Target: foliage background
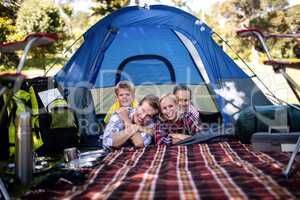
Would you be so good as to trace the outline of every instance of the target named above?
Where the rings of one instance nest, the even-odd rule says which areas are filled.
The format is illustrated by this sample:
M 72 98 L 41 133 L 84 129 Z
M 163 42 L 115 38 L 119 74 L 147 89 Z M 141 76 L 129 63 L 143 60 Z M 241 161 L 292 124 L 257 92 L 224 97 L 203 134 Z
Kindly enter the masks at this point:
M 127 6 L 131 3 L 139 3 L 138 0 L 133 1 L 125 0 L 92 0 L 93 4 L 89 10 L 85 12 L 76 10 L 71 5 L 76 4 L 77 0 L 4 0 L 0 5 L 0 43 L 3 43 L 23 39 L 28 33 L 35 32 L 44 32 L 57 33 L 59 36 L 59 41 L 45 48 L 36 48 L 31 51 L 27 65 L 30 68 L 34 68 L 46 70 L 55 62 L 55 66 L 62 67 L 76 49 L 80 46 L 82 39 L 80 36 L 92 25 L 104 16 L 122 7 Z M 220 3 L 216 3 L 211 9 L 209 13 L 205 13 L 201 10 L 196 10 L 190 5 L 188 0 L 171 0 L 174 5 L 190 12 L 203 20 L 227 42 L 231 45 L 234 50 L 243 58 L 247 61 L 253 60 L 253 52 L 257 52 L 261 60 L 266 58 L 260 45 L 255 39 L 242 39 L 236 36 L 236 29 L 248 27 L 258 27 L 266 33 L 287 33 L 300 32 L 300 4 L 290 7 L 287 0 L 225 0 Z M 300 58 L 300 45 L 299 40 L 268 40 L 268 44 L 274 57 L 279 59 L 284 58 L 295 59 Z M 15 53 L 0 53 L 0 70 L 14 69 L 18 62 L 18 58 L 22 52 Z M 216 38 L 216 40 L 232 58 L 237 59 L 236 55 L 220 39 Z M 64 52 L 76 39 L 80 40 L 65 53 Z

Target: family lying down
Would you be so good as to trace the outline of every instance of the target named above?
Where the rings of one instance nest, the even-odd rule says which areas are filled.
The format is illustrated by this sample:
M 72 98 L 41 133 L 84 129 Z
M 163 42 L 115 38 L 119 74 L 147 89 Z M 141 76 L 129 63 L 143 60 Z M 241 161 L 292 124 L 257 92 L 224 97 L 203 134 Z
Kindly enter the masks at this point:
M 135 95 L 135 90 L 133 84 L 128 81 L 120 81 L 115 88 L 116 101 L 110 108 L 104 119 L 105 127 L 102 141 L 103 147 L 108 149 L 133 146 L 138 147 L 145 147 L 151 144 L 162 145 L 172 145 L 186 143 L 190 143 L 202 141 L 219 136 L 220 134 L 224 135 L 224 127 L 217 127 L 215 130 L 207 129 L 201 121 L 201 115 L 198 109 L 192 103 L 192 92 L 186 85 L 179 85 L 175 86 L 172 93 L 168 93 L 158 97 L 151 94 L 147 95 L 138 102 L 134 99 Z M 226 134 L 231 134 L 227 132 Z

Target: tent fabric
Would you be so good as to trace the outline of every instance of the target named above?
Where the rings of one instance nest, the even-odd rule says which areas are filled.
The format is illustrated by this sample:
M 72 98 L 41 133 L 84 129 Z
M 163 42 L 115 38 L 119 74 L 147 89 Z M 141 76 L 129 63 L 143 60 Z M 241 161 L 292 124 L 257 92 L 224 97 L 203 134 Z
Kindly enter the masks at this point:
M 116 69 L 118 66 L 105 66 L 105 62 L 101 64 L 102 59 L 100 54 L 105 50 L 105 43 L 109 42 L 119 45 L 120 49 L 125 45 L 126 51 L 121 51 L 115 50 L 113 55 L 109 54 L 105 51 L 105 57 L 111 56 L 124 57 L 124 54 L 130 54 L 130 51 L 134 51 L 134 55 L 138 55 L 150 49 L 151 50 L 158 46 L 154 52 L 160 56 L 161 51 L 158 49 L 163 49 L 160 45 L 168 45 L 172 60 L 177 59 L 182 51 L 178 46 L 183 46 L 177 43 L 180 41 L 174 39 L 174 33 L 166 34 L 166 32 L 173 32 L 170 30 L 175 30 L 183 34 L 192 41 L 199 53 L 208 72 L 210 80 L 216 84 L 218 79 L 245 78 L 249 77 L 239 68 L 235 64 L 222 50 L 213 40 L 211 36 L 213 32 L 202 22 L 195 17 L 183 11 L 171 7 L 159 6 L 151 6 L 149 10 L 136 7 L 132 7 L 124 8 L 108 16 L 99 22 L 84 34 L 85 42 L 63 69 L 56 77 L 57 80 L 63 82 L 68 85 L 73 86 L 80 82 L 86 81 L 94 84 L 95 80 L 89 79 L 96 73 L 98 73 L 100 68 L 105 67 L 109 67 L 109 69 Z M 112 85 L 107 85 L 105 80 L 101 86 L 98 81 L 93 87 L 106 87 Z M 122 40 L 121 36 L 125 37 L 128 36 L 124 43 L 116 43 L 115 40 Z M 142 43 L 137 47 L 133 45 L 144 39 L 146 43 Z M 116 31 L 115 33 L 106 32 L 112 29 Z M 158 38 L 152 42 L 153 36 Z M 136 48 L 140 51 L 135 51 L 131 48 Z M 185 58 L 185 65 L 189 60 Z M 165 40 L 169 42 L 160 43 Z M 107 39 L 112 37 L 116 39 Z M 178 77 L 182 78 L 183 74 Z M 114 57 L 114 60 L 119 59 Z M 79 74 L 77 72 L 84 72 Z
M 178 40 L 172 30 L 168 29 L 141 27 L 131 27 L 129 28 L 121 28 L 110 46 L 106 51 L 99 73 L 95 82 L 95 86 L 106 87 L 115 85 L 115 80 L 114 71 L 111 71 L 112 66 L 117 66 L 116 71 L 124 59 L 125 58 L 129 58 L 136 55 L 145 55 L 145 51 L 147 55 L 158 55 L 170 61 L 175 71 L 176 82 L 180 83 L 197 84 L 201 83 L 202 81 L 186 48 Z M 141 63 L 136 62 L 137 67 L 132 67 L 133 63 L 132 62 L 128 70 L 134 70 L 134 72 L 139 77 L 132 80 L 137 86 L 146 82 L 148 84 L 153 83 L 151 84 L 171 83 L 171 80 L 163 74 L 169 75 L 164 64 L 154 60 L 147 60 L 143 66 Z M 133 73 L 127 72 L 128 80 L 133 79 L 129 76 Z M 162 80 L 152 80 L 156 77 L 162 77 Z
M 212 38 L 213 32 L 205 23 L 194 16 L 177 8 L 161 5 L 153 5 L 148 8 L 134 7 L 126 7 L 112 13 L 101 20 L 88 30 L 84 35 L 84 42 L 60 72 L 55 77 L 59 84 L 65 87 L 105 88 L 112 87 L 120 80 L 130 80 L 136 85 L 156 85 L 173 84 L 206 85 L 226 123 L 231 123 L 236 117 L 232 116 L 255 101 L 262 105 L 266 105 L 270 103 L 249 77 L 233 61 Z M 251 91 L 256 91 L 254 96 Z M 230 93 L 232 89 L 236 93 Z M 240 99 L 240 103 L 235 101 Z M 246 85 L 247 90 L 243 89 Z
M 102 115 L 106 113 L 114 101 L 115 100 L 114 87 L 110 87 L 106 88 L 95 88 L 91 89 L 91 94 L 94 107 L 95 111 L 97 115 Z M 192 103 L 196 105 L 199 110 L 203 112 L 219 112 L 219 111 L 212 99 L 214 98 L 210 94 L 205 85 L 187 85 L 193 92 Z M 141 100 L 144 96 L 148 94 L 152 94 L 158 96 L 168 93 L 173 90 L 176 84 L 164 84 L 162 85 L 140 85 L 135 87 L 135 96 L 136 100 Z M 75 94 L 74 97 L 77 97 L 78 99 L 83 98 Z

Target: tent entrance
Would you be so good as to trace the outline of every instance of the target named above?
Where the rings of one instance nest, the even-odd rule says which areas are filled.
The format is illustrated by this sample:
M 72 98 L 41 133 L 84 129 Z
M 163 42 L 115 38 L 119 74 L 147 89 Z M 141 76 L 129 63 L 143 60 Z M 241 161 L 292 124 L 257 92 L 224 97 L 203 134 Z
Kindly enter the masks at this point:
M 157 55 L 136 55 L 138 56 L 133 56 L 126 59 L 120 64 L 117 71 L 115 80 L 115 84 L 122 80 L 128 80 L 132 82 L 136 85 L 162 84 L 167 83 L 175 83 L 176 81 L 175 73 L 172 65 L 169 60 L 161 56 Z
M 104 88 L 95 88 L 91 89 L 91 93 L 92 97 L 96 115 L 102 115 L 106 113 L 115 100 L 114 86 L 110 87 Z M 204 84 L 200 84 L 196 85 L 187 85 L 192 90 L 193 94 L 193 100 L 194 105 L 200 109 L 200 111 L 206 112 L 210 112 L 215 113 L 219 111 L 215 104 L 211 95 Z M 163 84 L 159 85 L 155 84 L 156 85 L 137 85 L 136 87 L 135 96 L 137 100 L 141 100 L 145 95 L 149 94 L 153 94 L 159 96 L 168 93 L 172 91 L 176 84 Z
M 187 49 L 179 39 L 177 35 L 169 28 L 165 28 L 153 26 L 139 26 L 135 27 L 128 26 L 119 28 L 117 33 L 104 53 L 103 61 L 98 63 L 97 67 L 100 70 L 95 70 L 97 73 L 95 82 L 93 83 L 95 88 L 113 87 L 119 80 L 131 80 L 135 85 L 154 84 L 169 84 L 173 83 L 184 84 L 201 84 L 204 82 L 200 75 L 193 59 Z

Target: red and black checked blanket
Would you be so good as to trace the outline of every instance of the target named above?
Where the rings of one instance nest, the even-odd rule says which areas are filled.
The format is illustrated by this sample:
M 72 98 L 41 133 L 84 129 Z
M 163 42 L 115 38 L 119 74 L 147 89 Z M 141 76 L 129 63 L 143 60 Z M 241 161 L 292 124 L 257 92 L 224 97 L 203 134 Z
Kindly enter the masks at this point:
M 294 173 L 292 177 L 288 179 L 282 176 L 282 171 L 288 162 L 289 158 L 286 154 L 275 152 L 268 154 L 252 151 L 250 146 L 244 145 L 236 141 L 231 142 L 226 142 L 210 144 L 200 144 L 188 146 L 174 146 L 170 147 L 162 146 L 153 146 L 141 149 L 122 149 L 111 152 L 95 169 L 86 169 L 86 178 L 84 182 L 76 185 L 67 183 L 67 181 L 59 181 L 41 189 L 36 188 L 24 197 L 28 199 L 146 199 L 259 199 L 300 199 L 300 173 Z M 295 166 L 299 169 L 299 163 Z

